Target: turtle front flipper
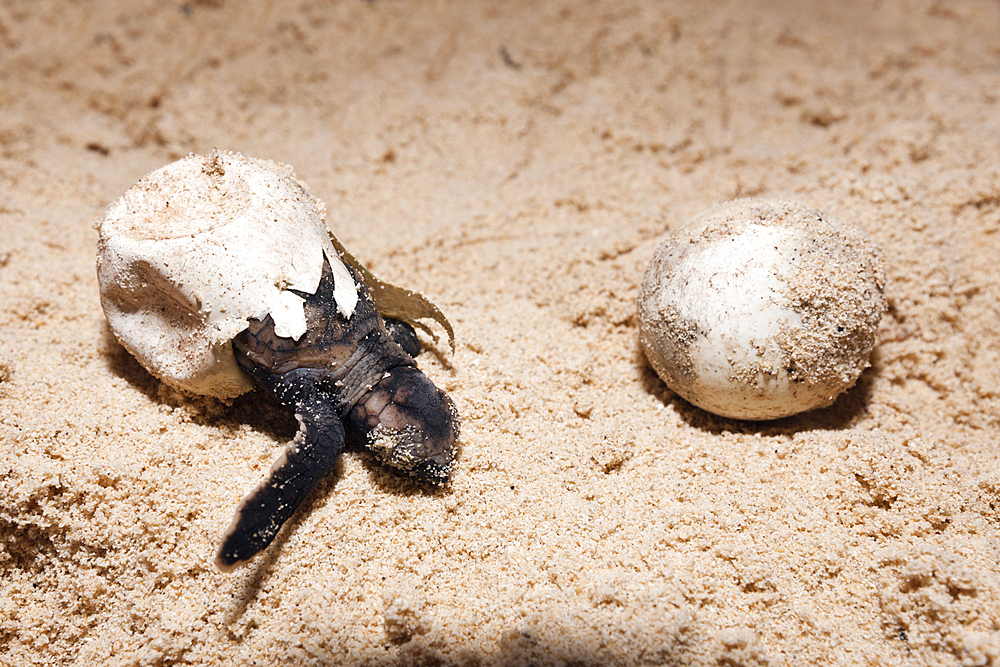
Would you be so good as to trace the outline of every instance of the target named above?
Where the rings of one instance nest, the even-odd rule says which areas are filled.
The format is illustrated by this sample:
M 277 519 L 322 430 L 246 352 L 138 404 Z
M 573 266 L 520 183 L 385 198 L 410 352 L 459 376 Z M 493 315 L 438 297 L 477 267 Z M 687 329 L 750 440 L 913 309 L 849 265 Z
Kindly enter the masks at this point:
M 268 547 L 283 526 L 318 482 L 332 470 L 344 445 L 345 438 L 343 426 L 331 402 L 321 395 L 313 394 L 297 402 L 295 415 L 299 422 L 299 431 L 272 466 L 267 477 L 244 497 L 236 509 L 233 519 L 223 538 L 214 563 L 220 571 L 228 573 Z
M 413 326 L 401 320 L 385 317 L 383 319 L 386 330 L 390 338 L 408 354 L 412 357 L 418 356 L 421 351 L 421 345 Z

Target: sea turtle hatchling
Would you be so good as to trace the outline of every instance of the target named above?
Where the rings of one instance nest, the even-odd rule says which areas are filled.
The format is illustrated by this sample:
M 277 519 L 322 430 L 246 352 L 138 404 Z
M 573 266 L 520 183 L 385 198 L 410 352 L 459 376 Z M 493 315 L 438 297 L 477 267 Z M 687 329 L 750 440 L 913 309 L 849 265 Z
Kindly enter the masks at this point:
M 220 571 L 230 571 L 267 547 L 311 489 L 331 471 L 347 441 L 358 441 L 384 463 L 414 478 L 441 485 L 449 479 L 459 427 L 458 413 L 451 399 L 414 366 L 420 343 L 410 325 L 429 317 L 447 330 L 454 350 L 454 332 L 440 311 L 422 295 L 381 282 L 354 258 L 325 227 L 323 204 L 309 194 L 288 166 L 215 150 L 207 155 L 191 155 L 148 174 L 111 205 L 98 226 L 98 272 L 103 310 L 116 337 L 154 376 L 183 391 L 228 400 L 261 385 L 295 413 L 300 429 L 271 468 L 267 477 L 245 496 L 221 542 L 215 562 Z
M 276 335 L 272 318 L 249 320 L 250 327 L 236 336 L 233 344 L 238 364 L 283 404 L 295 410 L 300 431 L 272 467 L 268 476 L 242 500 L 218 550 L 216 566 L 227 572 L 267 547 L 310 490 L 331 471 L 348 435 L 362 442 L 381 462 L 421 480 L 438 484 L 447 482 L 460 423 L 452 400 L 415 367 L 412 356 L 389 334 L 364 282 L 357 280 L 361 293 L 352 317 L 347 319 L 337 312 L 332 271 L 327 261 L 316 294 L 304 295 L 308 331 L 298 341 Z M 409 346 L 417 339 L 404 323 L 391 321 L 403 343 Z

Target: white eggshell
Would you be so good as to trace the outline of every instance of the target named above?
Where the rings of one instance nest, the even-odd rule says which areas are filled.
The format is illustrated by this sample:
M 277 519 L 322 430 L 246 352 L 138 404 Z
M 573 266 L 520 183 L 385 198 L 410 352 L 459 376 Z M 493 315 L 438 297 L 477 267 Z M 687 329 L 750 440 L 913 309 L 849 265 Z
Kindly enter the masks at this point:
M 652 365 L 667 385 L 689 402 L 721 416 L 752 420 L 779 418 L 830 404 L 841 392 L 853 385 L 868 362 L 879 320 L 885 309 L 884 273 L 880 251 L 855 227 L 830 221 L 816 211 L 792 202 L 745 199 L 723 204 L 691 219 L 664 240 L 650 262 L 640 289 L 638 311 L 642 344 Z
M 153 374 L 169 384 L 185 391 L 227 399 L 253 389 L 251 381 L 238 367 L 230 345 L 234 336 L 247 327 L 247 319 L 273 316 L 277 335 L 299 339 L 306 329 L 303 299 L 289 290 L 313 294 L 318 287 L 325 255 L 334 271 L 336 300 L 339 311 L 349 318 L 357 301 L 357 286 L 330 241 L 323 219 L 323 205 L 308 194 L 289 166 L 217 150 L 209 155 L 192 155 L 150 173 L 112 204 L 99 224 L 97 268 L 102 304 L 111 329 L 124 346 Z

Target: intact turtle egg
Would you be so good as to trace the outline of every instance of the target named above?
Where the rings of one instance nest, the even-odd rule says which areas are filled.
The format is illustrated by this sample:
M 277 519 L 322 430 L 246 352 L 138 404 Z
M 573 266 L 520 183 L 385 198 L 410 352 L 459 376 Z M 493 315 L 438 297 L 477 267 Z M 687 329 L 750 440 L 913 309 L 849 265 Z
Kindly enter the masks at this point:
M 638 311 L 642 344 L 650 363 L 669 388 L 694 405 L 721 416 L 749 420 L 775 419 L 831 404 L 841 392 L 852 386 L 867 365 L 885 305 L 882 254 L 863 233 L 851 225 L 836 222 L 805 206 L 793 202 L 743 198 L 714 208 L 692 218 L 662 241 L 649 264 L 639 292 Z

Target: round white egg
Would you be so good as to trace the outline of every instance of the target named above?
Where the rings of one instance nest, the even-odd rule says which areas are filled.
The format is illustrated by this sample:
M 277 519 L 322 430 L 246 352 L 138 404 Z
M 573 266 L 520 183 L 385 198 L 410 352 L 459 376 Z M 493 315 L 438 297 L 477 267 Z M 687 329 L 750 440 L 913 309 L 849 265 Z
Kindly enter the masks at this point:
M 861 231 L 850 225 L 833 221 L 814 210 L 793 202 L 744 198 L 718 206 L 689 220 L 663 241 L 648 266 L 640 289 L 638 314 L 642 344 L 653 367 L 669 388 L 696 406 L 725 417 L 752 420 L 780 418 L 831 404 L 839 394 L 853 385 L 868 363 L 880 319 L 885 309 L 884 274 L 881 253 Z

